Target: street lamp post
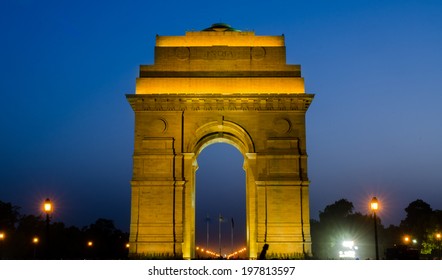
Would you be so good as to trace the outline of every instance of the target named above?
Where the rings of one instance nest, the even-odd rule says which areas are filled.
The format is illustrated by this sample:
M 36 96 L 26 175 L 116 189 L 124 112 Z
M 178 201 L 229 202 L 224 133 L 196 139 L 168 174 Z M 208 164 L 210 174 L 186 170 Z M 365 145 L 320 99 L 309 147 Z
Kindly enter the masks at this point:
M 87 247 L 86 250 L 86 255 L 88 259 L 92 259 L 94 258 L 93 254 L 94 256 L 93 248 L 94 250 L 93 246 L 94 248 L 94 242 L 92 240 L 88 240 L 90 241 L 87 241 L 86 246 Z
M 379 206 L 379 205 L 378 201 L 376 197 L 373 197 L 370 204 L 371 210 L 373 211 L 374 227 L 375 242 L 375 246 L 376 260 L 379 260 L 378 241 L 377 228 L 377 222 L 376 211 L 378 210 Z
M 3 244 L 6 237 L 6 235 L 3 231 L 1 232 L 0 233 L 0 260 L 3 259 Z
M 49 259 L 50 257 L 50 240 L 49 236 L 50 216 L 53 210 L 53 206 L 52 203 L 48 197 L 44 202 L 44 206 L 43 207 L 46 214 L 46 234 L 45 238 L 46 258 Z
M 34 246 L 34 250 L 33 254 L 35 260 L 36 259 L 37 251 L 37 246 L 39 242 L 39 239 L 36 235 L 32 240 L 32 242 Z
M 441 240 L 442 236 L 441 233 L 436 233 L 436 238 L 438 242 L 438 251 L 439 261 L 441 258 Z

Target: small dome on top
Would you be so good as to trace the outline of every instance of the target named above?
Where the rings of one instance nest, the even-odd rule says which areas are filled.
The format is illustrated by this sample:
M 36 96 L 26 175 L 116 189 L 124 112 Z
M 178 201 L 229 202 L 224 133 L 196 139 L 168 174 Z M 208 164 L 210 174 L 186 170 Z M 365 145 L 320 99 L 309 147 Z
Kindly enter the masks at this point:
M 215 23 L 211 25 L 211 27 L 202 30 L 205 31 L 229 31 L 240 32 L 240 30 L 233 28 L 229 25 L 225 23 Z

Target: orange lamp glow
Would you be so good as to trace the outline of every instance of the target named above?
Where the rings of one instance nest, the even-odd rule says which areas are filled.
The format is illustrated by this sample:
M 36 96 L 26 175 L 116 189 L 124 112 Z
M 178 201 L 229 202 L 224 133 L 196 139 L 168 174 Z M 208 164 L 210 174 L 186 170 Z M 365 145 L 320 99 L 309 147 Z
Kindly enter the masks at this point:
M 47 214 L 48 213 L 52 212 L 52 207 L 53 209 L 52 203 L 49 198 L 47 198 L 44 203 L 44 210 Z
M 379 209 L 379 203 L 376 197 L 373 197 L 370 204 L 371 210 L 376 211 Z

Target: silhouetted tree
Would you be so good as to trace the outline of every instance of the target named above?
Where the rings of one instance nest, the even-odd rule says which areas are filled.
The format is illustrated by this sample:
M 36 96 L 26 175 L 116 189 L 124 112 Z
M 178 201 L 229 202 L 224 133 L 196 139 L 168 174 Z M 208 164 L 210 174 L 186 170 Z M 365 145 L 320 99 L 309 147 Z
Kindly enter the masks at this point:
M 434 210 L 433 213 L 431 221 L 431 225 L 432 225 L 435 231 L 442 233 L 442 211 L 440 210 Z
M 10 258 L 10 256 L 14 251 L 14 243 L 13 245 L 14 240 L 13 236 L 14 236 L 16 225 L 20 217 L 19 210 L 20 208 L 11 204 L 12 203 L 7 203 L 0 201 L 0 231 L 3 235 L 4 240 L 0 241 L 0 259 L 6 259 Z
M 417 240 L 417 244 L 407 244 L 410 246 L 416 247 L 419 251 L 421 255 L 420 258 L 431 258 L 438 257 L 439 253 L 439 240 L 435 238 L 436 233 L 440 233 L 442 229 L 442 211 L 438 210 L 433 210 L 429 204 L 420 199 L 417 199 L 409 204 L 405 209 L 407 214 L 405 219 L 401 221 L 400 226 L 402 231 L 402 235 L 407 234 L 411 236 L 411 238 Z
M 433 218 L 433 211 L 429 204 L 420 199 L 419 199 L 410 203 L 405 209 L 407 215 L 405 219 L 401 221 L 400 226 L 404 231 L 412 236 L 421 242 L 424 241 L 428 231 L 432 227 L 431 222 Z
M 102 219 L 98 219 L 95 223 L 81 230 L 74 226 L 66 227 L 62 222 L 52 222 L 49 226 L 51 259 L 83 259 L 87 258 L 102 259 L 126 259 L 128 254 L 126 246 L 128 239 L 128 234 L 123 232 L 115 227 L 112 220 Z M 0 244 L 0 259 L 41 259 L 46 257 L 45 246 L 46 225 L 44 217 L 31 215 L 22 215 L 18 212 L 20 208 L 9 203 L 0 202 L 0 231 L 5 232 L 5 239 Z M 95 245 L 91 248 L 87 247 L 87 240 L 92 240 Z M 39 243 L 32 243 L 33 237 L 39 237 Z
M 11 203 L 7 203 L 0 201 L 0 230 L 7 231 L 16 229 L 15 228 L 16 224 L 18 221 L 20 217 L 19 211 L 20 207 L 12 205 Z
M 353 213 L 354 208 L 353 203 L 349 201 L 346 199 L 340 199 L 334 203 L 326 206 L 323 212 L 320 211 L 319 216 L 321 222 L 330 222 L 328 221 L 335 222 L 342 221 L 349 215 Z
M 87 256 L 93 259 L 122 259 L 127 258 L 127 251 L 125 246 L 128 241 L 128 235 L 117 229 L 116 229 L 112 220 L 109 220 L 100 218 L 93 224 L 88 227 L 83 229 L 85 240 Z M 93 241 L 93 246 L 87 246 L 87 241 Z
M 386 248 L 391 248 L 402 244 L 403 242 L 402 237 L 403 239 L 403 231 L 399 226 L 391 225 L 387 228 L 381 233 L 385 244 Z
M 334 203 L 325 207 L 324 211 L 320 211 L 319 216 L 320 222 L 312 220 L 311 224 L 312 240 L 312 248 L 314 257 L 321 259 L 335 259 L 339 257 L 338 252 L 343 249 L 342 246 L 343 241 L 353 240 L 359 248 L 358 255 L 363 258 L 373 257 L 374 251 L 374 246 L 373 219 L 371 215 L 364 215 L 358 212 L 354 213 L 354 204 L 346 199 L 340 199 Z M 378 218 L 378 230 L 382 232 L 383 228 Z
M 20 218 L 16 230 L 14 234 L 14 250 L 11 254 L 11 259 L 38 259 L 43 257 L 43 247 L 45 228 L 45 222 L 43 218 L 39 216 L 29 215 L 25 215 Z M 34 243 L 32 242 L 34 237 L 38 238 L 38 242 Z

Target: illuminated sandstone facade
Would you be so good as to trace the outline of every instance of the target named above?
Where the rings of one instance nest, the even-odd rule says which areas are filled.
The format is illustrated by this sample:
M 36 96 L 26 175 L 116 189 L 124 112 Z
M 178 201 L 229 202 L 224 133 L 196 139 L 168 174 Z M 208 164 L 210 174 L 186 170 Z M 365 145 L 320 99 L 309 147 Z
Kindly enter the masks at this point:
M 269 244 L 268 256 L 311 255 L 311 245 L 309 215 L 309 180 L 307 174 L 305 115 L 314 95 L 305 93 L 299 65 L 287 65 L 284 36 L 257 36 L 252 32 L 241 32 L 223 24 L 216 24 L 206 30 L 186 32 L 185 36 L 157 36 L 156 41 L 154 65 L 141 65 L 135 94 L 128 94 L 127 98 L 135 113 L 135 138 L 133 166 L 130 237 L 130 255 L 168 255 L 189 259 L 195 256 L 195 173 L 198 167 L 196 158 L 204 148 L 213 143 L 224 142 L 237 147 L 243 155 L 246 184 L 247 249 L 250 258 L 257 258 L 264 244 Z

